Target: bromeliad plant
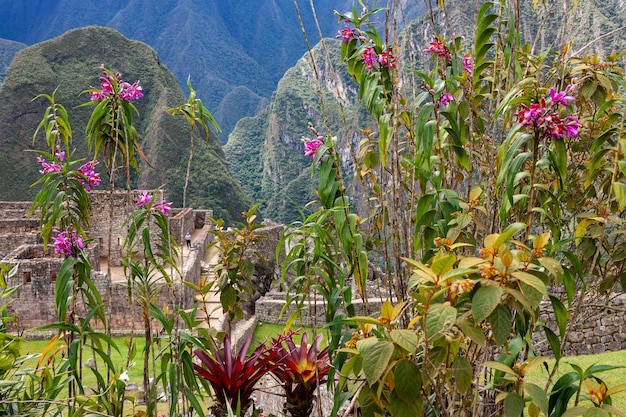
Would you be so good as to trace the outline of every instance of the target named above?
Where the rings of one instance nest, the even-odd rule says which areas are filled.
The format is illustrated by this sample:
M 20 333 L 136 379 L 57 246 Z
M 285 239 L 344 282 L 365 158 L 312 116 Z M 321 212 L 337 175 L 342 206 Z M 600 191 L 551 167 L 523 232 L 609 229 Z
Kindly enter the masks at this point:
M 328 353 L 328 347 L 321 348 L 322 334 L 317 335 L 312 344 L 308 346 L 308 332 L 303 333 L 299 346 L 294 340 L 294 332 L 289 332 L 285 335 L 271 341 L 278 351 L 275 361 L 277 365 L 271 372 L 280 382 L 286 398 L 284 411 L 293 417 L 309 417 L 313 409 L 313 402 L 317 388 L 326 381 L 331 368 Z
M 279 353 L 277 349 L 261 344 L 251 353 L 247 353 L 252 341 L 252 334 L 246 338 L 237 352 L 233 350 L 230 336 L 225 333 L 222 345 L 213 337 L 207 338 L 207 349 L 198 349 L 194 352 L 196 357 L 200 360 L 200 364 L 193 363 L 196 373 L 211 386 L 215 400 L 215 404 L 212 408 L 213 415 L 224 417 L 228 415 L 228 410 L 235 411 L 237 416 L 243 416 L 252 404 L 252 396 L 255 384 L 265 375 L 277 368 L 276 360 Z

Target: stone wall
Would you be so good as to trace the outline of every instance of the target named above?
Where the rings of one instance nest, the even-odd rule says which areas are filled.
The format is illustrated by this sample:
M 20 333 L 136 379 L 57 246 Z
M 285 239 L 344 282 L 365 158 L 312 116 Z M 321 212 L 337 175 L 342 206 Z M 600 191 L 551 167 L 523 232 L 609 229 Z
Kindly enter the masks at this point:
M 599 353 L 626 349 L 626 295 L 612 296 L 608 302 L 598 301 L 585 303 L 578 320 L 574 323 L 569 323 L 570 328 L 567 338 L 567 342 L 564 356 L 569 356 Z M 285 324 L 295 309 L 294 304 L 281 316 L 282 310 L 285 305 L 286 293 L 270 292 L 256 302 L 255 310 L 257 319 L 262 322 Z M 301 315 L 301 324 L 307 326 L 325 324 L 323 301 L 319 298 L 316 302 L 306 303 Z M 550 302 L 542 302 L 540 320 L 545 323 L 558 334 L 556 323 Z M 542 330 L 537 330 L 534 335 L 533 342 L 539 354 L 546 356 L 552 355 L 549 345 Z M 379 312 L 383 301 L 379 298 L 368 299 L 369 305 L 369 311 Z M 365 315 L 365 309 L 362 300 L 355 300 L 354 304 L 357 315 Z
M 626 294 L 613 294 L 608 297 L 589 297 L 583 304 L 578 317 L 574 323 L 568 323 L 569 328 L 564 356 L 592 354 L 626 349 Z M 556 323 L 551 303 L 546 301 L 541 304 L 540 320 L 546 323 L 558 336 L 559 332 Z M 535 347 L 542 355 L 550 356 L 552 352 L 542 330 L 534 338 Z
M 28 216 L 31 202 L 0 202 L 0 261 L 12 265 L 19 264 L 17 274 L 8 281 L 9 286 L 20 285 L 19 289 L 13 296 L 8 311 L 17 317 L 17 322 L 12 324 L 14 329 L 20 331 L 56 322 L 57 318 L 54 300 L 56 277 L 65 258 L 55 253 L 51 243 L 45 252 L 39 234 L 39 220 L 37 215 Z M 114 192 L 112 201 L 108 191 L 90 193 L 94 209 L 87 234 L 93 240 L 86 252 L 92 267 L 92 280 L 105 304 L 109 304 L 110 318 L 113 330 L 119 332 L 143 328 L 143 323 L 137 307 L 128 303 L 123 272 L 120 266 L 120 248 L 123 242 L 123 224 L 129 213 L 136 208 L 134 195 L 129 202 L 126 192 Z M 179 267 L 184 280 L 197 283 L 200 276 L 205 252 L 211 236 L 206 218 L 213 214 L 208 210 L 174 209 L 170 211 L 171 229 L 191 232 L 194 236 L 194 250 L 184 252 L 179 261 Z M 156 303 L 160 307 L 167 305 L 171 311 L 175 311 L 174 307 L 191 308 L 195 301 L 195 292 L 182 283 L 181 277 L 174 273 L 172 286 L 164 285 Z M 108 269 L 106 264 L 101 265 L 101 260 L 107 262 L 108 226 L 113 226 L 111 270 L 116 278 L 110 278 L 102 269 Z M 79 315 L 84 316 L 88 311 L 79 310 Z M 109 302 L 109 289 L 111 287 L 112 297 Z M 153 323 L 158 331 L 160 325 Z M 162 193 L 155 198 L 163 198 Z

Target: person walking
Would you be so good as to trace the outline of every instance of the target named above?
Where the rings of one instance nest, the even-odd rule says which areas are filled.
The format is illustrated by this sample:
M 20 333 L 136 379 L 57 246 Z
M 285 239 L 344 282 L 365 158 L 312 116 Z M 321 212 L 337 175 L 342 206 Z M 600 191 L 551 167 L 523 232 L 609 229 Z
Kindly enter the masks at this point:
M 187 248 L 191 249 L 191 236 L 188 232 L 185 236 L 185 237 Z

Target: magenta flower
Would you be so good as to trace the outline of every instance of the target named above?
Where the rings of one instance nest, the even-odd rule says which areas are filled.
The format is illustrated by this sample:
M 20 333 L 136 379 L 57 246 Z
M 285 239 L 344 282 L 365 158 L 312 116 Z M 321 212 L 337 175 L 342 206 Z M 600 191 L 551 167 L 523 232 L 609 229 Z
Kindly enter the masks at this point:
M 101 180 L 99 174 L 95 172 L 94 168 L 98 163 L 98 161 L 89 161 L 78 169 L 78 172 L 85 177 L 85 179 L 79 178 L 79 182 L 83 185 L 88 193 L 94 187 L 100 186 Z
M 76 232 L 72 230 L 72 226 L 68 226 L 65 231 L 59 233 L 57 228 L 53 228 L 53 232 L 58 233 L 53 243 L 56 253 L 61 253 L 66 256 L 73 257 L 77 256 L 78 251 L 83 250 L 86 246 L 83 238 L 76 233 Z
M 168 216 L 169 212 L 171 208 L 171 203 L 168 202 L 164 200 L 159 203 L 155 204 L 153 208 L 156 210 L 160 211 L 164 216 Z
M 551 100 L 553 104 L 558 105 L 569 106 L 575 99 L 574 97 L 567 94 L 571 88 L 571 84 L 563 91 L 557 93 L 554 87 L 550 87 L 549 93 Z
M 573 138 L 579 137 L 578 136 L 578 129 L 580 129 L 582 125 L 579 121 L 576 116 L 572 115 L 565 117 L 564 125 L 564 129 L 566 136 Z
M 396 60 L 392 53 L 392 49 L 390 46 L 387 50 L 378 55 L 377 61 L 384 67 L 395 68 L 396 66 Z
M 372 70 L 373 66 L 376 61 L 376 55 L 373 48 L 371 47 L 367 47 L 363 50 L 362 55 L 365 66 L 368 71 Z
M 338 32 L 338 36 L 337 34 L 336 38 L 343 38 L 344 45 L 349 43 L 351 39 L 355 37 L 355 35 L 352 29 L 348 27 L 347 27 L 339 31 Z
M 437 55 L 439 59 L 446 60 L 451 60 L 451 55 L 449 50 L 442 40 L 440 36 L 436 36 L 432 42 L 430 42 L 429 47 L 424 50 L 425 53 L 431 53 Z
M 473 70 L 473 60 L 471 56 L 470 55 L 466 55 L 462 58 L 463 68 L 466 71 L 471 75 Z
M 521 105 L 520 108 L 516 114 L 518 118 L 518 122 L 523 125 L 532 125 L 537 126 L 543 123 L 542 119 L 546 112 L 546 107 L 545 100 L 542 98 L 539 103 L 531 103 L 531 106 L 529 107 L 524 104 Z
M 139 196 L 139 198 L 136 205 L 140 207 L 143 206 L 147 208 L 150 206 L 152 200 L 152 196 L 148 194 L 148 190 L 143 190 Z M 141 191 L 135 190 L 136 193 L 139 193 Z
M 39 172 L 42 174 L 47 174 L 51 172 L 59 172 L 61 171 L 61 167 L 54 162 L 48 163 L 47 163 L 45 159 L 38 155 L 37 160 L 40 164 L 41 164 L 42 168 Z
M 304 143 L 304 155 L 309 157 L 312 162 L 318 149 L 323 143 L 323 136 L 318 136 L 314 140 L 307 137 L 302 138 L 302 142 Z
M 572 138 L 578 137 L 578 131 L 582 124 L 575 115 L 566 116 L 563 120 L 559 115 L 558 110 L 558 106 L 568 106 L 576 99 L 572 96 L 567 95 L 573 86 L 568 86 L 563 92 L 557 92 L 553 87 L 549 91 L 550 101 L 547 102 L 545 97 L 541 97 L 538 103 L 531 103 L 530 106 L 522 104 L 516 114 L 518 121 L 521 125 L 530 125 L 536 132 L 559 139 L 565 136 Z
M 103 65 L 101 68 L 103 75 L 100 79 L 101 85 L 100 89 L 93 88 L 90 92 L 92 101 L 102 100 L 108 98 L 113 98 L 117 97 L 128 102 L 141 98 L 143 95 L 142 88 L 138 82 L 131 84 L 121 80 L 121 75 L 118 71 L 114 75 L 110 75 L 105 69 Z
M 454 101 L 454 96 L 451 94 L 447 92 L 446 92 L 442 94 L 440 98 L 440 102 L 441 106 L 447 106 L 448 103 L 452 101 Z

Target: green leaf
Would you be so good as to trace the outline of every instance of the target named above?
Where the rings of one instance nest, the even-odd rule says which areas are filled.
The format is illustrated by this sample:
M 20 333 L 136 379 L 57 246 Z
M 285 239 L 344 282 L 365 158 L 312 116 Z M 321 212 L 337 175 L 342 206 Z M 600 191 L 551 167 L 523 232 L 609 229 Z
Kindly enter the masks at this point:
M 505 417 L 520 417 L 524 409 L 524 400 L 519 394 L 515 393 L 508 393 L 504 401 L 504 409 Z
M 399 346 L 403 349 L 410 354 L 415 354 L 419 343 L 418 336 L 414 331 L 406 329 L 395 329 L 390 332 L 391 339 Z
M 557 335 L 548 327 L 544 325 L 543 328 L 547 339 L 550 345 L 552 353 L 554 354 L 556 361 L 559 361 L 561 356 L 561 341 Z
M 619 210 L 622 211 L 626 208 L 626 184 L 619 182 L 614 182 L 612 185 L 613 193 L 617 201 L 619 206 Z
M 457 309 L 447 304 L 433 304 L 428 311 L 426 322 L 427 329 L 426 329 L 428 337 L 431 337 L 438 333 L 450 329 L 455 323 L 457 315 Z
M 401 359 L 394 367 L 394 372 L 395 390 L 401 399 L 408 404 L 410 404 L 418 398 L 420 394 L 422 383 L 421 373 L 419 367 L 412 361 L 408 359 Z
M 235 306 L 237 302 L 237 294 L 235 290 L 232 286 L 226 285 L 220 292 L 220 302 L 224 310 L 227 311 L 231 310 Z
M 545 284 L 541 279 L 534 275 L 530 273 L 522 271 L 516 271 L 511 273 L 511 275 L 520 281 L 532 287 L 538 291 L 543 295 L 547 295 L 547 290 Z
M 489 315 L 488 320 L 492 329 L 494 341 L 499 345 L 503 345 L 508 339 L 511 333 L 512 319 L 512 315 L 510 311 L 506 306 L 499 304 L 493 312 Z
M 525 229 L 526 228 L 526 224 L 519 222 L 515 222 L 510 225 L 499 235 L 494 244 L 493 247 L 497 249 L 503 244 L 509 240 L 513 235 Z
M 473 323 L 469 320 L 465 319 L 459 319 L 455 324 L 461 331 L 475 343 L 480 346 L 483 346 L 485 342 L 485 338 L 481 328 Z
M 539 408 L 543 413 L 548 414 L 548 409 L 549 405 L 548 401 L 548 397 L 545 391 L 540 387 L 532 383 L 524 382 L 523 387 L 525 392 L 531 399 Z
M 472 384 L 473 374 L 473 368 L 470 362 L 465 358 L 461 356 L 456 356 L 452 364 L 452 372 L 458 391 L 463 394 L 467 393 Z
M 479 323 L 489 316 L 493 312 L 500 302 L 502 294 L 502 288 L 494 285 L 481 285 L 472 298 L 472 312 L 475 323 Z
M 370 385 L 374 385 L 383 375 L 390 361 L 394 351 L 394 343 L 387 341 L 380 341 L 376 338 L 373 337 L 357 342 L 357 348 L 363 357 L 363 370 L 367 380 Z M 365 343 L 361 343 L 368 339 L 372 339 Z

